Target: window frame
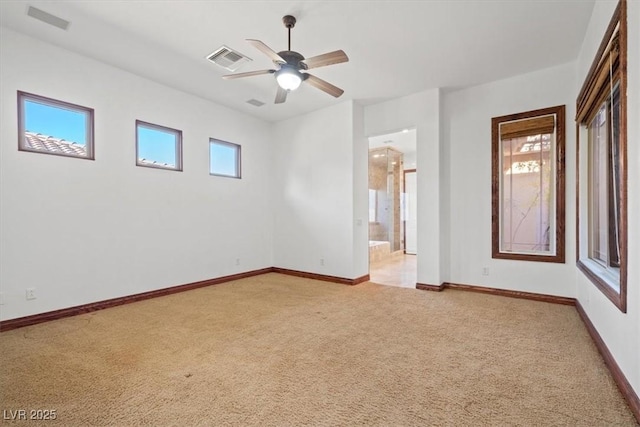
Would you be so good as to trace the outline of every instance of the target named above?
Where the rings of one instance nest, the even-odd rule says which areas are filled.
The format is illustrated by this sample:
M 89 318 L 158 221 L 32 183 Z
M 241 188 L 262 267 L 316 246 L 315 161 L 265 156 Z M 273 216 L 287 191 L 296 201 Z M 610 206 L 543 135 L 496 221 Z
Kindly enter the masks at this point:
M 27 92 L 17 90 L 18 120 L 18 150 L 20 151 L 58 156 L 90 160 L 95 160 L 94 133 L 94 109 L 76 104 Z M 24 141 L 26 129 L 26 123 L 25 102 L 29 100 L 52 107 L 69 110 L 82 113 L 86 115 L 85 126 L 85 148 L 86 156 L 81 156 L 69 153 L 55 152 L 27 148 Z
M 565 142 L 566 138 L 565 131 L 565 105 L 550 107 L 492 118 L 492 217 L 492 258 L 498 259 L 558 263 L 565 263 Z M 512 253 L 501 251 L 500 246 L 500 194 L 502 170 L 500 166 L 502 153 L 501 149 L 500 128 L 501 123 L 533 118 L 555 114 L 555 123 L 554 130 L 556 135 L 555 148 L 555 239 L 555 254 L 551 255 L 542 254 Z
M 135 154 L 136 158 L 136 166 L 165 170 L 183 172 L 182 147 L 183 143 L 182 132 L 181 130 L 176 129 L 148 122 L 140 120 L 135 121 L 136 150 Z M 170 167 L 159 164 L 145 163 L 140 162 L 139 147 L 139 137 L 138 130 L 139 126 L 150 129 L 167 133 L 174 134 L 176 138 L 176 145 L 175 149 L 176 153 L 176 163 L 175 167 Z
M 209 176 L 217 176 L 221 177 L 238 179 L 242 179 L 242 174 L 241 149 L 241 145 L 222 140 L 216 138 L 210 137 L 209 140 Z M 219 173 L 212 172 L 211 157 L 211 150 L 212 144 L 216 144 L 229 146 L 235 148 L 236 156 L 236 175 L 231 175 Z
M 626 0 L 620 0 L 617 5 L 577 98 L 576 103 L 576 144 L 577 148 L 576 195 L 576 259 L 577 267 L 589 280 L 599 290 L 624 314 L 627 310 L 627 277 L 628 261 L 627 254 L 628 240 L 627 217 L 627 96 L 627 33 Z M 609 267 L 604 267 L 591 258 L 590 249 L 592 244 L 591 215 L 591 183 L 593 178 L 590 154 L 592 149 L 589 136 L 589 127 L 596 113 L 602 105 L 609 105 L 613 91 L 602 90 L 618 85 L 620 99 L 619 152 L 619 163 L 620 185 L 618 191 L 620 206 L 620 220 L 618 225 L 619 243 L 619 273 L 616 278 Z M 616 28 L 619 52 L 616 60 L 617 70 L 599 84 L 598 77 L 601 71 L 602 58 L 608 53 L 610 44 L 615 38 Z M 581 211 L 586 209 L 587 216 L 581 220 Z M 610 137 L 609 124 L 607 120 L 607 141 Z M 609 185 L 607 185 L 607 198 L 611 197 Z M 581 182 L 587 182 L 586 188 L 582 188 Z

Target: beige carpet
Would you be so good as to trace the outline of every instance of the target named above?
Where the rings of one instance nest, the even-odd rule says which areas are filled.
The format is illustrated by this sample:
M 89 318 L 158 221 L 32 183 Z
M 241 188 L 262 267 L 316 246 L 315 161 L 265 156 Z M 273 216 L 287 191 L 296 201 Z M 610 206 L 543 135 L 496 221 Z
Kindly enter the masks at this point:
M 58 419 L 37 425 L 87 426 L 92 425 L 214 426 L 373 425 L 493 426 L 508 425 L 632 426 L 636 424 L 573 307 L 451 290 L 438 293 L 390 287 L 368 283 L 353 287 L 286 276 L 274 273 L 1 333 L 0 408 L 7 415 L 9 410 L 56 409 Z

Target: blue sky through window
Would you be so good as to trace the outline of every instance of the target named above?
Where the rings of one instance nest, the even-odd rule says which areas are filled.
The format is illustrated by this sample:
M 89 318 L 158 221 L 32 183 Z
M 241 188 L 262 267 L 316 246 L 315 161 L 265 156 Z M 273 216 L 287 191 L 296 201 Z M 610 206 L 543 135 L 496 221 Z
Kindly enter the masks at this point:
M 175 166 L 177 162 L 176 156 L 177 136 L 175 133 L 163 131 L 153 128 L 144 127 L 143 125 L 137 125 L 138 139 L 138 158 L 153 161 L 160 163 L 164 163 Z
M 237 171 L 237 157 L 238 147 L 234 145 L 226 144 L 213 141 L 210 144 L 210 173 L 215 174 L 232 176 L 235 177 L 239 176 L 239 171 Z
M 59 107 L 42 104 L 29 100 L 25 100 L 24 104 L 25 108 L 25 130 L 31 132 L 38 133 L 57 138 L 59 138 L 82 145 L 86 145 L 86 130 L 87 115 L 86 113 L 74 111 Z

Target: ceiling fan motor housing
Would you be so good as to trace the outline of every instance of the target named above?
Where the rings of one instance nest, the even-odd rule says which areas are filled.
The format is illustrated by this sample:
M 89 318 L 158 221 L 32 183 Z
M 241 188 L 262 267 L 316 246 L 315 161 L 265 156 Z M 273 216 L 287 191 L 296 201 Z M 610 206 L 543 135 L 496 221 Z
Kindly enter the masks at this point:
M 282 51 L 277 53 L 281 58 L 285 60 L 287 65 L 294 67 L 299 70 L 301 69 L 306 70 L 307 66 L 305 63 L 301 62 L 305 59 L 304 56 L 297 52 L 293 51 Z

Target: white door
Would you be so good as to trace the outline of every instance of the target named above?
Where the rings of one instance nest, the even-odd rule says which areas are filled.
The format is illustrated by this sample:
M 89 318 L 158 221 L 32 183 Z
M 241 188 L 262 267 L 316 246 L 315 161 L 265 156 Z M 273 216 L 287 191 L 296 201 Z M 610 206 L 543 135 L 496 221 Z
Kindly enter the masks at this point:
M 411 254 L 415 255 L 417 252 L 417 172 L 413 171 L 414 172 L 406 172 L 404 178 L 405 194 L 404 198 L 405 202 L 405 250 L 406 254 Z

